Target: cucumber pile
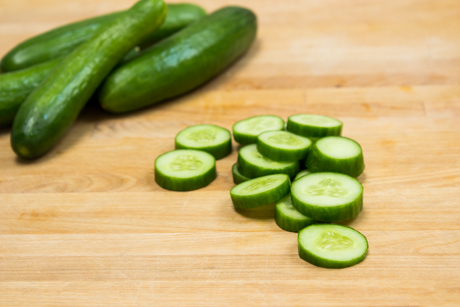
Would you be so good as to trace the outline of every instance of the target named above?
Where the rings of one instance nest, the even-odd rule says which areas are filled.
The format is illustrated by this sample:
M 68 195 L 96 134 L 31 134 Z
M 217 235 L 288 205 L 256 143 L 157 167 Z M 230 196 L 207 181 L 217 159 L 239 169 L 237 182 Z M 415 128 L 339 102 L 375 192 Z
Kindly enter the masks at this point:
M 11 147 L 18 156 L 28 159 L 35 159 L 49 152 L 62 138 L 70 128 L 87 102 L 93 97 L 104 110 L 113 113 L 131 112 L 189 92 L 211 79 L 231 65 L 247 51 L 255 39 L 257 30 L 257 17 L 250 9 L 234 6 L 224 7 L 208 15 L 202 7 L 192 4 L 165 4 L 163 0 L 139 0 L 130 9 L 69 24 L 35 36 L 17 45 L 1 59 L 0 68 L 5 73 L 0 75 L 0 125 L 12 125 L 11 136 Z M 196 142 L 187 137 L 180 136 L 176 144 L 178 148 L 205 150 L 218 159 L 226 156 L 231 149 L 229 145 L 230 132 L 218 130 L 216 144 L 209 143 L 205 149 L 201 146 L 199 138 Z M 227 146 L 215 152 L 215 146 L 220 146 L 223 141 Z M 194 132 L 184 131 L 184 135 Z
M 363 173 L 365 165 L 361 146 L 354 140 L 341 136 L 343 124 L 337 119 L 325 116 L 309 114 L 298 114 L 289 116 L 285 131 L 283 120 L 277 116 L 267 115 L 253 117 L 239 121 L 233 126 L 234 140 L 244 146 L 240 149 L 237 162 L 232 167 L 233 180 L 236 185 L 229 193 L 236 209 L 249 209 L 275 203 L 275 222 L 281 229 L 292 232 L 298 232 L 299 257 L 317 266 L 332 268 L 343 268 L 359 263 L 365 258 L 368 248 L 367 240 L 362 234 L 352 228 L 335 224 L 329 224 L 354 218 L 363 210 L 363 185 L 355 178 Z M 289 178 L 293 179 L 292 185 Z

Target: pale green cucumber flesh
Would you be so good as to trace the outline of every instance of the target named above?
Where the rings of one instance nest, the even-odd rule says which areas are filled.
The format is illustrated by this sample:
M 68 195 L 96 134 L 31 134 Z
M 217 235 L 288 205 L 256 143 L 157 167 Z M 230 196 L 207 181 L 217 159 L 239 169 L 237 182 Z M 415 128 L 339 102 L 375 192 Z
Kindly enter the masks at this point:
M 354 178 L 344 174 L 326 172 L 324 173 L 311 173 L 293 181 L 291 189 L 291 196 L 293 205 L 299 212 L 316 220 L 326 222 L 336 222 L 354 218 L 362 211 L 363 201 L 363 188 L 360 182 Z
M 292 204 L 291 197 L 292 196 L 288 195 L 276 202 L 275 207 L 275 221 L 280 228 L 287 231 L 293 232 L 297 232 L 307 226 L 317 222 L 317 221 L 298 212 Z
M 284 130 L 285 123 L 283 119 L 277 116 L 271 115 L 260 115 L 241 120 L 234 124 L 232 128 L 235 141 L 240 144 L 243 145 L 253 144 L 257 142 L 258 135 L 266 131 L 280 130 Z
M 256 144 L 247 145 L 240 149 L 239 153 L 238 158 L 239 169 L 242 174 L 250 178 L 254 178 L 268 175 L 273 174 L 286 174 L 290 177 L 294 177 L 299 170 L 299 162 L 280 162 L 274 161 L 265 157 L 258 152 Z
M 238 59 L 250 46 L 255 38 L 257 27 L 256 17 L 252 11 L 238 7 L 225 7 L 204 17 L 178 32 L 147 49 L 138 57 L 113 71 L 106 79 L 100 90 L 98 95 L 101 106 L 109 112 L 120 113 L 132 111 L 152 105 L 163 100 L 181 95 L 194 89 L 208 81 Z
M 230 195 L 235 208 L 246 209 L 254 208 L 270 204 L 279 200 L 289 193 L 290 185 L 290 181 L 289 176 L 282 174 L 278 174 L 274 175 L 269 175 L 249 180 L 239 184 L 231 189 Z
M 346 174 L 353 177 L 357 177 L 362 174 L 365 168 L 363 155 L 361 146 L 356 141 L 343 137 L 326 137 L 317 141 L 312 147 L 306 161 L 306 167 L 312 172 L 334 172 Z
M 288 120 L 286 129 L 291 132 L 302 136 L 310 138 L 314 141 L 319 138 L 327 136 L 337 136 L 341 135 L 343 123 L 335 118 L 320 115 L 308 114 L 297 114 L 289 117 Z
M 155 162 L 155 181 L 163 188 L 174 191 L 188 191 L 198 189 L 206 186 L 214 180 L 217 175 L 216 171 L 215 158 L 208 153 L 202 151 L 186 149 L 181 149 L 168 152 L 159 156 Z
M 328 268 L 342 268 L 351 266 L 363 261 L 366 256 L 368 249 L 368 241 L 364 235 L 350 227 L 332 224 L 314 224 L 302 229 L 298 234 L 298 250 L 300 258 L 316 266 Z
M 187 127 L 178 133 L 175 138 L 175 145 L 176 149 L 192 149 L 201 150 L 210 153 L 217 159 L 221 159 L 230 154 L 232 150 L 231 135 L 230 131 L 224 128 L 213 125 L 204 124 Z
M 302 137 L 286 131 L 267 131 L 259 134 L 257 141 L 257 148 L 260 153 L 271 160 L 278 161 L 295 162 L 300 160 L 306 158 L 312 142 L 307 138 Z
M 236 184 L 238 184 L 249 180 L 252 179 L 245 176 L 242 174 L 241 173 L 238 168 L 238 164 L 236 162 L 235 164 L 233 164 L 232 168 L 233 182 Z

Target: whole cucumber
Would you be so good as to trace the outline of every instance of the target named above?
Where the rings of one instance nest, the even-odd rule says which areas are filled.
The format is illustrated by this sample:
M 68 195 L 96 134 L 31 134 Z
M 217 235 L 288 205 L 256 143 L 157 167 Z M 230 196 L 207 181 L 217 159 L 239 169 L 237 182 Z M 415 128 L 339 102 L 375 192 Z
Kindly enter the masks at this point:
M 246 51 L 255 39 L 257 28 L 257 22 L 256 17 L 252 11 L 239 7 L 225 7 L 203 18 L 164 40 L 142 52 L 137 58 L 115 69 L 105 80 L 98 93 L 99 101 L 102 107 L 109 112 L 120 113 L 132 111 L 187 92 L 206 82 L 227 67 Z
M 52 70 L 60 61 L 62 59 L 60 58 L 30 67 L 25 69 L 4 74 L 0 74 L 0 126 L 9 124 L 13 122 L 14 117 L 20 106 L 31 92 L 35 89 Z
M 32 66 L 16 71 L 0 74 L 0 126 L 12 123 L 14 116 L 21 105 L 27 97 L 59 62 L 62 57 Z M 152 44 L 178 31 L 193 22 L 206 15 L 205 10 L 195 4 L 172 4 L 168 5 L 168 11 L 164 23 L 155 31 L 144 40 L 142 44 Z M 137 47 L 129 52 L 121 61 L 120 64 L 124 64 L 139 55 L 139 48 Z
M 7 72 L 22 69 L 48 61 L 67 54 L 74 50 L 77 46 L 87 40 L 102 27 L 104 23 L 112 21 L 121 15 L 124 11 L 121 11 L 84 20 L 59 27 L 28 39 L 15 47 L 4 56 L 0 63 L 0 66 L 3 72 Z M 144 48 L 178 31 L 189 24 L 201 18 L 207 14 L 202 7 L 193 4 L 181 3 L 179 4 L 168 4 L 168 12 L 164 22 L 159 29 L 147 36 L 139 45 Z
M 21 106 L 14 120 L 11 136 L 11 145 L 16 154 L 25 158 L 36 158 L 48 152 L 62 137 L 70 127 L 85 104 L 102 81 L 121 59 L 132 49 L 163 23 L 166 13 L 166 6 L 162 0 L 140 0 L 132 7 L 113 21 L 107 23 L 88 40 L 63 59 L 31 94 Z

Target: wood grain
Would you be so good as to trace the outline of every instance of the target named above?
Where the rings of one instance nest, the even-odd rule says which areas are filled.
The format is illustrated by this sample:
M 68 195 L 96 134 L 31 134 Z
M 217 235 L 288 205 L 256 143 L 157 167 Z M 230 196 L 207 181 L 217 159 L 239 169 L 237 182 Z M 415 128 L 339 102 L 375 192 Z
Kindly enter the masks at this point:
M 258 0 L 195 0 L 211 11 L 229 3 L 251 7 L 258 14 L 260 27 L 257 40 L 249 52 L 232 67 L 206 85 L 186 96 L 131 114 L 114 116 L 105 113 L 93 104 L 87 106 L 73 128 L 51 153 L 33 162 L 16 159 L 9 145 L 9 128 L 0 128 L 0 306 L 413 306 L 460 306 L 460 37 L 460 3 L 456 0 L 400 0 L 376 1 L 354 0 L 304 0 L 269 2 Z M 364 148 L 366 171 L 360 178 L 365 190 L 364 211 L 356 218 L 344 223 L 362 232 L 369 239 L 370 251 L 364 262 L 351 268 L 336 270 L 316 268 L 297 257 L 296 234 L 281 231 L 273 221 L 273 205 L 254 210 L 234 211 L 228 192 L 232 186 L 231 165 L 236 161 L 238 145 L 230 156 L 217 162 L 218 178 L 210 186 L 197 191 L 180 193 L 165 191 L 153 182 L 153 161 L 159 154 L 172 149 L 174 135 L 189 124 L 210 123 L 230 128 L 235 121 L 251 115 L 271 113 L 285 117 L 298 112 L 316 113 L 338 117 L 344 122 L 344 135 L 357 140 Z M 42 0 L 0 0 L 0 55 L 25 38 L 65 23 L 128 7 L 133 1 L 115 0 Z

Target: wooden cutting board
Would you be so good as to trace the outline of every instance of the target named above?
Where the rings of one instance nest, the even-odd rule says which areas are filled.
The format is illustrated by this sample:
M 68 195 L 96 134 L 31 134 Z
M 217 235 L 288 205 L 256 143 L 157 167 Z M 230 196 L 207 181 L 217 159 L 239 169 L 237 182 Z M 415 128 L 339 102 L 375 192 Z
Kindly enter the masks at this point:
M 33 162 L 17 159 L 9 146 L 9 128 L 0 129 L 0 306 L 460 306 L 460 2 L 456 0 L 388 0 L 384 1 L 350 0 L 265 1 L 261 0 L 195 0 L 210 11 L 228 4 L 239 4 L 252 8 L 259 17 L 260 28 L 257 40 L 249 52 L 231 68 L 205 86 L 187 96 L 135 113 L 117 116 L 106 114 L 96 106 L 87 107 L 72 129 L 51 153 Z M 231 167 L 237 157 L 237 145 L 230 156 L 217 162 L 218 179 L 205 189 L 182 193 L 165 191 L 154 184 L 153 163 L 159 154 L 173 149 L 173 138 L 178 131 L 192 124 L 209 123 L 230 128 L 235 121 L 256 114 L 275 114 L 285 117 L 301 111 L 337 117 L 344 122 L 343 134 L 361 143 L 365 153 L 366 171 L 360 178 L 365 190 L 364 212 L 346 224 L 366 234 L 371 246 L 365 262 L 350 268 L 337 270 L 319 268 L 306 263 L 297 256 L 296 234 L 280 230 L 273 220 L 273 208 L 265 208 L 241 214 L 233 209 L 229 194 L 232 184 Z M 67 22 L 128 7 L 133 0 L 0 0 L 0 51 L 2 55 L 23 39 Z

